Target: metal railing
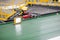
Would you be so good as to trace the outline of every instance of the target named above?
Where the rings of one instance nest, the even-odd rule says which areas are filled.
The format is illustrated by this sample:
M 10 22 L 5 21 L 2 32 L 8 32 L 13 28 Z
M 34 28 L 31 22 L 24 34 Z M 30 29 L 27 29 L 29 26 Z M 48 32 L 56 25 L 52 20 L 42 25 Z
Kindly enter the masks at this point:
M 15 8 L 20 8 L 21 7 L 21 5 L 25 4 L 25 2 L 26 0 L 6 0 L 4 1 L 4 0 L 0 0 L 0 20 L 3 20 L 4 21 L 8 20 L 8 18 L 15 14 L 16 12 L 14 11 Z M 25 5 L 24 6 L 25 6 Z M 23 7 L 23 6 L 22 7 Z

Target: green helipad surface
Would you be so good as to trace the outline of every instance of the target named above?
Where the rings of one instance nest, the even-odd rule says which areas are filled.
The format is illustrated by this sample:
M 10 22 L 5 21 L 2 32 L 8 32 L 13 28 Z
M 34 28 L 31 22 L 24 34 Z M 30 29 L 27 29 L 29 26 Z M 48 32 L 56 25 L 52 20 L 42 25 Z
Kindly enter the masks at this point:
M 54 15 L 56 14 L 52 15 L 41 17 L 36 19 L 26 20 L 28 21 L 23 21 L 21 24 L 13 25 L 13 23 L 6 24 L 2 25 L 0 25 L 0 40 L 50 40 L 48 39 L 53 38 L 59 36 L 60 36 L 60 14 L 58 15 Z

